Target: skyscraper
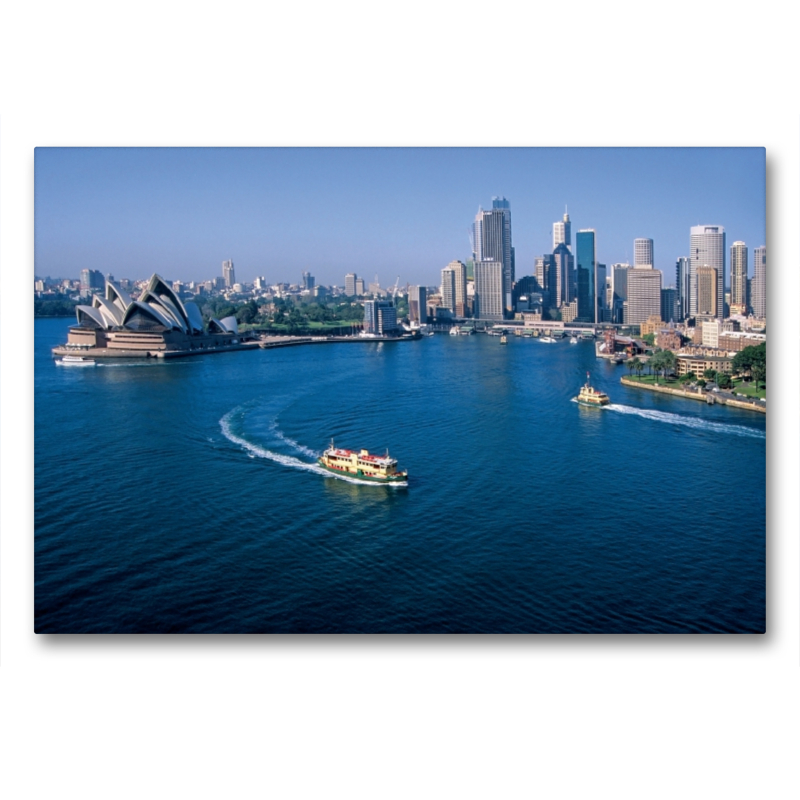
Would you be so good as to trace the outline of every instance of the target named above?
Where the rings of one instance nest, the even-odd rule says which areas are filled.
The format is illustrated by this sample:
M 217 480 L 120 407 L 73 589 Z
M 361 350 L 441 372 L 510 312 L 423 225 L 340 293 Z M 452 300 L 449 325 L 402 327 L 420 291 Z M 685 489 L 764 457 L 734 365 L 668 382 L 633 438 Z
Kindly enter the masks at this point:
M 504 316 L 503 289 L 503 282 L 504 278 L 502 261 L 496 260 L 482 260 L 475 263 L 475 317 L 480 319 L 497 320 L 502 320 Z
M 561 242 L 554 250 L 552 257 L 553 273 L 554 279 L 550 288 L 551 294 L 551 306 L 557 308 L 572 301 L 575 297 L 575 260 L 566 243 Z
M 315 281 L 314 277 L 307 271 L 302 272 L 303 288 L 305 290 L 313 290 L 315 285 Z
M 693 287 L 697 285 L 697 270 L 701 267 L 709 267 L 717 270 L 717 283 L 716 316 L 721 319 L 724 313 L 725 234 L 724 227 L 709 225 L 691 226 L 690 236 L 690 314 L 694 315 L 698 313 L 696 293 Z
M 696 315 L 699 317 L 720 317 L 718 310 L 718 297 L 717 293 L 718 273 L 717 269 L 713 267 L 702 266 L 697 268 L 696 274 L 697 288 L 697 304 Z
M 231 260 L 222 261 L 222 275 L 225 287 L 228 288 L 232 287 L 236 282 L 233 261 Z
M 357 277 L 356 273 L 349 273 L 345 275 L 345 294 L 348 296 L 356 296 L 356 285 L 355 285 Z
M 647 321 L 650 316 L 661 317 L 661 299 L 662 277 L 660 270 L 644 268 L 633 268 L 627 272 L 627 312 L 625 318 L 625 324 L 639 324 Z
M 654 267 L 654 251 L 653 240 L 648 238 L 638 238 L 634 240 L 634 267 Z
M 730 313 L 746 315 L 747 311 L 747 281 L 748 249 L 745 242 L 739 241 L 733 243 L 730 250 Z
M 427 320 L 426 291 L 426 287 L 422 286 L 411 286 L 409 289 L 409 321 L 421 324 L 424 324 Z
M 592 229 L 580 230 L 576 235 L 577 293 L 577 321 L 593 323 L 598 322 L 597 284 L 597 269 L 595 231 Z
M 612 265 L 611 272 L 612 277 L 611 282 L 612 288 L 611 321 L 617 323 L 622 323 L 625 321 L 624 314 L 625 305 L 628 298 L 628 275 L 632 269 L 629 263 L 619 263 Z
M 571 249 L 571 223 L 566 209 L 562 221 L 553 223 L 553 249 L 555 250 L 561 243 Z
M 690 259 L 686 257 L 679 257 L 676 262 L 675 281 L 677 296 L 677 301 L 678 316 L 675 321 L 683 321 L 689 315 L 690 303 Z
M 484 260 L 499 261 L 503 268 L 503 286 L 502 293 L 504 308 L 508 314 L 512 312 L 512 291 L 515 278 L 514 249 L 512 246 L 510 202 L 503 197 L 493 197 L 493 207 L 491 211 L 485 211 L 480 207 L 473 225 L 473 257 L 476 262 Z
M 762 246 L 754 249 L 754 273 L 752 281 L 752 298 L 751 300 L 753 313 L 755 317 L 762 319 L 766 319 L 766 247 Z
M 448 309 L 455 315 L 455 272 L 449 265 L 441 271 L 441 285 L 442 307 Z

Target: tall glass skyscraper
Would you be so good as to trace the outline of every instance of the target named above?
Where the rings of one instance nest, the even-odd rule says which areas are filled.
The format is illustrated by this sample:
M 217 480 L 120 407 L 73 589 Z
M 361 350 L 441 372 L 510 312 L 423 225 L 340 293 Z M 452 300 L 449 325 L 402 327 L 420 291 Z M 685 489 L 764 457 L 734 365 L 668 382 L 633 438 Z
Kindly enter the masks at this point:
M 493 197 L 491 211 L 485 211 L 480 207 L 473 225 L 473 256 L 476 262 L 487 260 L 501 262 L 503 269 L 503 282 L 502 297 L 506 314 L 513 312 L 512 291 L 515 278 L 514 249 L 512 245 L 510 203 L 505 197 Z
M 704 225 L 690 227 L 690 313 L 693 317 L 698 313 L 697 304 L 697 269 L 701 267 L 709 267 L 717 270 L 717 295 L 715 316 L 721 320 L 724 315 L 724 283 L 726 242 L 724 226 Z
M 683 321 L 689 314 L 690 304 L 689 300 L 690 296 L 690 259 L 687 257 L 679 257 L 676 262 L 675 281 L 677 296 L 676 300 L 678 312 L 678 317 L 675 321 Z
M 653 240 L 649 238 L 638 238 L 634 240 L 634 267 L 643 267 L 645 266 L 654 267 L 654 251 Z
M 590 229 L 579 231 L 576 235 L 577 296 L 577 321 L 598 323 L 597 284 L 597 269 L 595 231 Z

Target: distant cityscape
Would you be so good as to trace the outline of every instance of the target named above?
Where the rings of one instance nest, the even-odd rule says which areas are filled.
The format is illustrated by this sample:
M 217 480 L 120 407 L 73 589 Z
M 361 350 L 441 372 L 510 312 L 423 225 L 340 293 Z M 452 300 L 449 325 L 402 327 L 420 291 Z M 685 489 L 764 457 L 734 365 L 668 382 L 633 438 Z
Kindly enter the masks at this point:
M 677 350 L 689 346 L 689 355 L 719 358 L 766 339 L 766 246 L 754 247 L 751 263 L 747 243 L 736 240 L 728 249 L 723 225 L 699 225 L 689 228 L 687 255 L 675 259 L 673 285 L 665 286 L 664 273 L 655 267 L 656 244 L 652 238 L 636 238 L 633 243 L 633 262 L 599 263 L 597 257 L 597 232 L 592 228 L 577 230 L 573 248 L 572 223 L 568 212 L 552 224 L 552 252 L 536 256 L 531 274 L 518 277 L 513 246 L 510 202 L 504 197 L 493 197 L 491 209 L 479 208 L 470 228 L 471 258 L 453 260 L 441 269 L 439 285 L 401 285 L 399 275 L 389 287 L 351 272 L 344 275 L 343 285 L 319 285 L 310 271 L 304 271 L 298 283 L 270 282 L 261 275 L 250 284 L 237 281 L 233 259 L 223 260 L 220 275 L 203 281 L 166 281 L 179 301 L 201 304 L 214 298 L 227 301 L 235 311 L 245 305 L 251 310 L 239 322 L 256 321 L 260 313 L 275 312 L 276 303 L 303 306 L 333 301 L 363 308 L 362 335 L 388 336 L 429 325 L 450 325 L 467 322 L 495 325 L 514 323 L 540 330 L 564 332 L 575 326 L 593 326 L 594 330 L 621 328 L 641 337 L 652 335 L 655 346 Z M 75 302 L 78 326 L 111 329 L 127 326 L 118 313 L 109 313 L 109 303 L 102 293 L 139 299 L 153 281 L 122 279 L 85 268 L 78 279 L 35 278 L 35 296 L 41 300 L 66 296 Z M 608 341 L 609 356 L 622 348 L 631 349 L 630 340 Z M 169 308 L 161 308 L 152 325 L 169 324 Z

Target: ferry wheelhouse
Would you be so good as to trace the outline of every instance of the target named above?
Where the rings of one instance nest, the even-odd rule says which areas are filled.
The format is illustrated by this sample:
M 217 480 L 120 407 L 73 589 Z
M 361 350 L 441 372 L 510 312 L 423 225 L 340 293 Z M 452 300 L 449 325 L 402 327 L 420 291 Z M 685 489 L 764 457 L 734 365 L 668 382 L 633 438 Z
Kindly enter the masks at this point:
M 379 483 L 395 483 L 407 481 L 408 475 L 406 471 L 399 471 L 397 467 L 397 460 L 389 456 L 388 452 L 383 456 L 371 454 L 365 449 L 358 451 L 336 448 L 332 440 L 330 445 L 322 454 L 318 460 L 319 465 L 333 474 L 350 476 L 361 480 Z
M 589 381 L 589 374 L 587 371 L 587 381 L 585 385 L 581 387 L 579 394 L 575 399 L 579 404 L 597 407 L 605 406 L 611 403 L 608 395 L 590 386 Z

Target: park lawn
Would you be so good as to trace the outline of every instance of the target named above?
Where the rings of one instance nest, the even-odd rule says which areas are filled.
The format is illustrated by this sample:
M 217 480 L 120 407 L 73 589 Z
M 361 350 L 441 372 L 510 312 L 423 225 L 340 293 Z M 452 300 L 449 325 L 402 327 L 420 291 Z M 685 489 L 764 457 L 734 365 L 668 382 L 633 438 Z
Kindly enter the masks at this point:
M 766 390 L 760 382 L 759 385 L 760 389 L 756 390 L 755 385 L 755 381 L 747 382 L 736 378 L 733 382 L 734 385 L 732 391 L 736 393 L 744 394 L 748 397 L 763 399 L 766 397 Z
M 635 374 L 626 374 L 625 377 L 633 381 L 648 384 L 656 384 L 656 376 L 644 374 L 638 376 Z M 681 385 L 676 377 L 672 376 L 665 379 L 663 376 L 658 376 L 658 385 Z

